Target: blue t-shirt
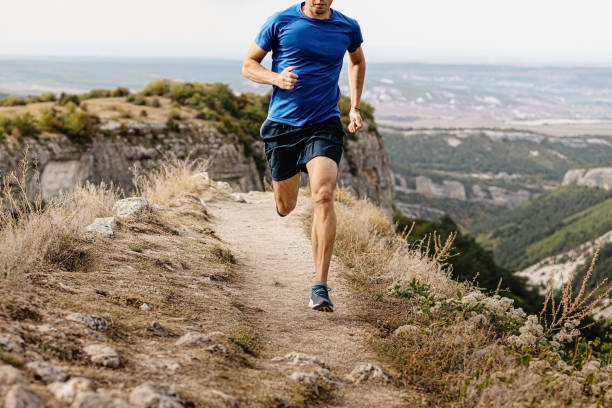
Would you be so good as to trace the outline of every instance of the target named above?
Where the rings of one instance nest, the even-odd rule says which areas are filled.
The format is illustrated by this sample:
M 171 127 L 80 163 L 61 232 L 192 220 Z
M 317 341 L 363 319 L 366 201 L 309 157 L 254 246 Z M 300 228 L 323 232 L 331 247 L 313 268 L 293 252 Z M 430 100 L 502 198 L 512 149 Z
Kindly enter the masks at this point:
M 265 51 L 272 51 L 272 71 L 278 73 L 290 66 L 296 67 L 293 72 L 299 76 L 293 90 L 284 90 L 274 86 L 268 116 L 270 120 L 297 126 L 303 126 L 320 123 L 334 116 L 340 116 L 338 105 L 340 97 L 338 82 L 346 51 L 353 52 L 359 48 L 363 40 L 359 25 L 356 20 L 350 18 L 333 9 L 331 18 L 323 20 L 314 19 L 304 15 L 301 3 L 275 14 L 265 22 L 254 42 Z

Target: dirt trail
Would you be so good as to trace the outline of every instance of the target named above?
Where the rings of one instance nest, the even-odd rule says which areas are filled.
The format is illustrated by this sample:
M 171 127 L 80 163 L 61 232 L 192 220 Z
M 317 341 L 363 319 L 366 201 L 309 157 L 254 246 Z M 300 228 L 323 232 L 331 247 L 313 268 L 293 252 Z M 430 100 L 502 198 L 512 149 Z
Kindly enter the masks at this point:
M 375 357 L 365 348 L 367 325 L 351 317 L 351 299 L 349 291 L 338 274 L 341 266 L 332 260 L 329 283 L 336 312 L 328 313 L 312 311 L 307 307 L 314 270 L 310 242 L 303 226 L 304 219 L 311 213 L 310 199 L 301 193 L 296 210 L 286 218 L 281 218 L 276 215 L 272 193 L 252 192 L 244 196 L 248 203 L 224 202 L 209 203 L 209 210 L 213 217 L 214 227 L 218 235 L 230 248 L 237 259 L 242 282 L 235 293 L 248 308 L 262 311 L 253 313 L 253 319 L 264 337 L 264 356 L 270 358 L 295 351 L 318 357 L 326 362 L 337 377 L 344 378 L 359 363 L 376 363 Z M 334 392 L 333 406 L 368 407 L 383 407 L 406 406 L 409 397 L 390 384 L 365 382 L 357 385 L 344 381 Z

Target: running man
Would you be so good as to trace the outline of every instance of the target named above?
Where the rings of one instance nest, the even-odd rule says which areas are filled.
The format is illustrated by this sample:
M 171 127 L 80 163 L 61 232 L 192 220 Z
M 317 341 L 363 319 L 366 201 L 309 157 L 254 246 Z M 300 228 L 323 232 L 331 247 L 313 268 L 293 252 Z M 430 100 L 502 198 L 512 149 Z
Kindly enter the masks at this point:
M 333 306 L 328 293 L 327 278 L 336 232 L 336 217 L 333 205 L 333 196 L 343 149 L 344 130 L 340 118 L 338 103 L 341 95 L 338 83 L 345 53 L 349 53 L 349 76 L 351 103 L 349 131 L 353 134 L 363 127 L 359 108 L 365 75 L 366 65 L 361 45 L 363 41 L 358 22 L 331 8 L 333 0 L 307 0 L 271 16 L 260 30 L 249 50 L 242 69 L 243 75 L 252 81 L 274 86 L 267 119 L 261 127 L 261 135 L 265 145 L 265 151 L 271 171 L 277 213 L 283 218 L 296 207 L 301 171 L 309 174 L 313 205 L 312 246 L 315 268 L 315 274 L 309 306 L 315 310 L 333 312 Z M 272 71 L 263 67 L 260 62 L 272 50 Z

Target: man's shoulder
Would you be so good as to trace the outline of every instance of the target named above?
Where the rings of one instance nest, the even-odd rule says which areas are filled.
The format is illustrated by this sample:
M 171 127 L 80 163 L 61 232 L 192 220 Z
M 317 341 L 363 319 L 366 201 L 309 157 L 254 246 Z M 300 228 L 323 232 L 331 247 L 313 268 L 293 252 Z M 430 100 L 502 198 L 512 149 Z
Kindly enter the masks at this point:
M 355 19 L 348 16 L 341 12 L 334 9 L 333 12 L 336 19 L 337 20 L 342 22 L 353 27 L 358 27 L 359 25 L 358 21 Z
M 296 9 L 297 5 L 293 5 L 286 9 L 279 11 L 273 14 L 269 19 L 278 23 L 287 22 L 297 18 L 299 18 L 299 14 Z

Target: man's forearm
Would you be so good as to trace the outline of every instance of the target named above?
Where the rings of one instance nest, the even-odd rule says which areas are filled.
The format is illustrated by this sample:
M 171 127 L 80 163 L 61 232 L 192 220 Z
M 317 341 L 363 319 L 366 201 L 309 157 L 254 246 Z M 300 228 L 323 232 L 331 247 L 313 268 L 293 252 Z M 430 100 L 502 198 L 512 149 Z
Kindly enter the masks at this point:
M 244 62 L 242 69 L 242 74 L 244 76 L 252 81 L 262 84 L 273 85 L 277 85 L 278 78 L 279 74 L 276 73 L 269 70 L 253 59 L 249 59 Z
M 363 89 L 365 79 L 366 67 L 366 63 L 363 59 L 355 64 L 351 64 L 349 67 L 349 80 L 351 99 L 351 108 L 359 108 L 361 101 L 361 97 Z

